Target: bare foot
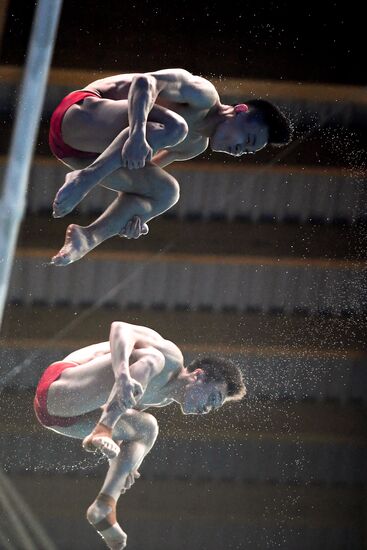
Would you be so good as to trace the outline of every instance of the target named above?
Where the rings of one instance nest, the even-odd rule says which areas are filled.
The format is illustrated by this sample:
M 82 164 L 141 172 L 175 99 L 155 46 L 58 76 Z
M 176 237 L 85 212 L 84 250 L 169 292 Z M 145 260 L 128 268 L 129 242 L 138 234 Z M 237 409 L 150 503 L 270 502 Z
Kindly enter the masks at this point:
M 110 550 L 122 550 L 126 547 L 127 537 L 126 533 L 121 528 L 116 519 L 116 502 L 111 496 L 100 493 L 97 498 L 88 509 L 87 514 L 87 519 L 89 522 L 97 531 L 105 541 Z
M 98 423 L 96 427 L 91 434 L 84 438 L 82 445 L 85 450 L 89 452 L 94 452 L 99 451 L 103 454 L 109 459 L 113 459 L 120 453 L 120 449 L 119 445 L 114 442 L 112 438 L 112 430 L 106 426 L 100 423 Z
M 74 224 L 70 224 L 66 230 L 65 241 L 63 246 L 57 254 L 52 258 L 51 263 L 57 266 L 65 266 L 78 260 L 88 253 L 91 250 L 96 247 L 99 243 L 95 237 L 93 237 L 87 229 L 81 226 Z
M 86 451 L 90 452 L 94 452 L 99 451 L 109 459 L 116 458 L 120 451 L 120 447 L 111 439 L 107 437 L 101 436 L 94 436 L 87 440 L 86 441 L 87 437 L 83 442 L 83 447 Z
M 94 180 L 92 180 L 90 176 L 86 175 L 84 170 L 76 170 L 66 174 L 64 185 L 60 188 L 55 197 L 53 204 L 53 217 L 59 218 L 64 216 L 73 210 L 92 188 L 95 184 Z

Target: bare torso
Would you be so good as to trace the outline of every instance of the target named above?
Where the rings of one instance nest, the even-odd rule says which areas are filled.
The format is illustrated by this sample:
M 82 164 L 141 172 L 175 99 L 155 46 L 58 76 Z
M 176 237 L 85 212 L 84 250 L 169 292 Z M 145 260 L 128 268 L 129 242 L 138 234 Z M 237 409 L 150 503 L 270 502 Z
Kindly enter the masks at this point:
M 156 99 L 155 103 L 178 114 L 184 118 L 188 126 L 189 131 L 187 137 L 180 143 L 170 149 L 188 158 L 198 155 L 208 147 L 208 139 L 201 134 L 199 130 L 201 124 L 211 108 L 219 99 L 217 92 L 208 81 L 200 77 L 192 76 L 193 84 L 204 82 L 205 86 L 209 86 L 208 100 L 201 105 L 195 105 L 182 101 L 182 98 L 178 93 L 176 102 L 172 91 L 169 93 L 162 92 Z M 132 73 L 130 74 L 118 75 L 95 81 L 88 85 L 83 89 L 98 92 L 102 98 L 118 101 L 127 101 L 130 88 L 133 78 L 138 74 Z M 154 107 L 148 119 L 154 122 Z M 126 119 L 125 124 L 128 125 L 127 112 L 127 102 L 126 104 Z
M 167 396 L 166 384 L 183 369 L 183 357 L 181 352 L 177 346 L 172 342 L 163 338 L 155 331 L 146 327 L 134 325 L 134 333 L 136 337 L 136 341 L 130 357 L 130 364 L 134 363 L 146 355 L 152 350 L 156 350 L 162 354 L 165 361 L 163 370 L 151 380 L 138 404 L 135 408 L 141 410 L 151 406 L 158 407 L 162 407 L 170 404 L 173 400 Z M 63 361 L 71 361 L 82 365 L 87 363 L 98 357 L 104 356 L 108 361 L 112 369 L 112 363 L 110 346 L 110 342 L 106 341 L 79 349 L 65 357 Z
M 147 222 L 174 206 L 179 197 L 179 184 L 172 175 L 162 169 L 176 161 L 184 161 L 198 156 L 207 148 L 222 107 L 216 89 L 208 80 L 194 75 L 183 69 L 168 69 L 151 73 L 119 75 L 95 81 L 83 89 L 96 92 L 71 105 L 62 118 L 61 137 L 65 144 L 77 150 L 92 153 L 95 157 L 82 158 L 78 153 L 61 160 L 74 171 L 66 175 L 65 182 L 58 192 L 53 203 L 54 217 L 62 217 L 73 210 L 96 185 L 102 185 L 120 194 L 101 218 L 86 227 L 70 224 L 67 231 L 64 245 L 52 261 L 54 265 L 66 265 L 79 259 L 106 239 L 116 235 L 136 238 L 143 233 L 139 228 L 134 231 L 128 229 L 137 219 L 147 233 Z

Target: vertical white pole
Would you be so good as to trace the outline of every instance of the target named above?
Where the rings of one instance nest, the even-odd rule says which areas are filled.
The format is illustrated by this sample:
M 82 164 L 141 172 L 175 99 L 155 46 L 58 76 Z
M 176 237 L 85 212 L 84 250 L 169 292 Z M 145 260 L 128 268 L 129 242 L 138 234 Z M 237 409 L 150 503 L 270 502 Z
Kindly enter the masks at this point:
M 57 550 L 55 545 L 43 528 L 17 489 L 0 467 L 0 502 L 5 512 L 5 523 L 9 518 L 9 529 L 4 529 L 4 535 L 13 533 L 12 537 L 7 540 L 11 541 L 19 541 L 22 549 L 27 550 L 38 550 L 42 549 L 51 550 Z
M 15 126 L 13 131 L 8 163 L 4 178 L 2 196 L 0 202 L 0 327 L 1 327 L 11 271 L 20 224 L 24 214 L 29 173 L 47 82 L 48 73 L 62 4 L 62 0 L 39 0 L 34 17 L 26 64 L 16 116 Z

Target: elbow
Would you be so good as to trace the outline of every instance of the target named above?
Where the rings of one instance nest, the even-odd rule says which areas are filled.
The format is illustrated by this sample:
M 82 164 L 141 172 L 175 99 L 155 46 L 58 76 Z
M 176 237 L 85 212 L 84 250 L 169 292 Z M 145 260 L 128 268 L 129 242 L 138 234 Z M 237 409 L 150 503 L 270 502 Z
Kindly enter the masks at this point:
M 153 89 L 153 82 L 151 78 L 146 75 L 143 74 L 135 76 L 132 80 L 132 85 L 133 83 L 134 87 L 142 91 L 149 91 Z
M 119 321 L 114 321 L 111 323 L 110 332 L 110 336 L 111 336 L 117 332 L 121 331 L 123 329 L 124 323 Z
M 113 321 L 111 324 L 111 329 L 116 328 L 120 328 L 124 323 L 120 321 Z

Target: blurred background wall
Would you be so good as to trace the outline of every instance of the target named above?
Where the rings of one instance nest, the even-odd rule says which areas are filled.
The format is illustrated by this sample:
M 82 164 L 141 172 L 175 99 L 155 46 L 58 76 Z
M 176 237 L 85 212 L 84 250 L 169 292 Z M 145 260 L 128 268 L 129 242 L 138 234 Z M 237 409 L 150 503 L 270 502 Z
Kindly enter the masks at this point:
M 248 388 L 248 398 L 205 418 L 184 418 L 175 406 L 155 413 L 162 429 L 156 445 L 141 468 L 142 478 L 120 502 L 119 516 L 132 550 L 283 549 L 367 549 L 366 452 L 366 195 L 366 74 L 357 57 L 365 49 L 358 8 L 352 3 L 326 2 L 320 7 L 288 2 L 200 2 L 193 8 L 186 2 L 64 1 L 30 181 L 26 213 L 19 240 L 0 343 L 0 374 L 14 373 L 1 396 L 1 460 L 5 471 L 59 550 L 103 548 L 103 544 L 84 519 L 84 512 L 98 491 L 107 465 L 82 452 L 78 441 L 68 440 L 40 428 L 33 417 L 32 398 L 40 374 L 48 364 L 78 347 L 107 339 L 110 323 L 117 319 L 152 327 L 181 346 L 187 361 L 204 352 L 225 354 L 242 364 Z M 235 159 L 209 151 L 193 161 L 173 164 L 168 169 L 181 183 L 181 199 L 173 209 L 151 223 L 149 237 L 130 242 L 115 237 L 74 265 L 58 269 L 47 264 L 62 245 L 67 223 L 90 223 L 114 197 L 108 190 L 94 190 L 66 220 L 51 218 L 51 202 L 67 171 L 51 155 L 47 143 L 48 124 L 53 109 L 65 94 L 103 76 L 123 72 L 148 71 L 181 66 L 214 82 L 225 104 L 260 96 L 276 103 L 288 113 L 295 127 L 295 141 L 285 150 L 268 149 L 252 156 Z M 35 2 L 11 0 L 0 3 L 1 50 L 0 55 L 0 171 L 4 169 Z M 2 509 L 0 548 L 23 548 Z

